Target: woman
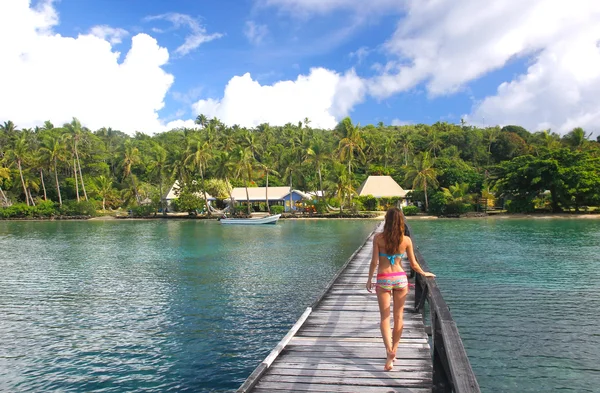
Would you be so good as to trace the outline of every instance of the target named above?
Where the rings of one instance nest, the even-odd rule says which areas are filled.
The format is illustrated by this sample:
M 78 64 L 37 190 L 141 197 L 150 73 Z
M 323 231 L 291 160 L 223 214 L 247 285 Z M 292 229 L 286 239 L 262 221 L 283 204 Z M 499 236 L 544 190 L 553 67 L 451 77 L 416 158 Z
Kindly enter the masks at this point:
M 408 292 L 408 281 L 406 273 L 402 269 L 401 260 L 408 255 L 411 267 L 416 272 L 426 277 L 435 277 L 434 273 L 424 272 L 415 259 L 412 242 L 409 236 L 404 236 L 405 223 L 403 213 L 398 208 L 390 208 L 386 214 L 383 232 L 375 235 L 373 241 L 373 253 L 366 285 L 367 291 L 372 292 L 372 279 L 376 266 L 378 265 L 376 289 L 381 319 L 380 326 L 384 344 L 387 352 L 387 360 L 384 367 L 386 371 L 392 370 L 403 327 L 403 312 L 406 296 Z M 393 296 L 394 308 L 394 322 L 393 335 L 390 331 L 390 303 Z

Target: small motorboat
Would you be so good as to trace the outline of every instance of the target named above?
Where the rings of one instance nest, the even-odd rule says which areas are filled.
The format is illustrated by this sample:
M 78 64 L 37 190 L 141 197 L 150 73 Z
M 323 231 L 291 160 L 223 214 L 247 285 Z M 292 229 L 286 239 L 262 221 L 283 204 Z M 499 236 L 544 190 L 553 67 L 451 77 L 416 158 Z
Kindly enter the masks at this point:
M 276 224 L 278 220 L 281 216 L 281 214 L 277 214 L 259 218 L 222 218 L 219 220 L 221 224 L 230 224 L 249 225 L 272 224 Z

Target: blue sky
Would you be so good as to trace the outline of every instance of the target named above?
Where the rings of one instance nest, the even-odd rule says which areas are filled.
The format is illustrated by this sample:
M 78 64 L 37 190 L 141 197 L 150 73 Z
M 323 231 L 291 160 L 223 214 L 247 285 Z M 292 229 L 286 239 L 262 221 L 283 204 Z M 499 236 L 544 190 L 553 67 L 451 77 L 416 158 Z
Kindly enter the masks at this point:
M 578 6 L 565 6 L 551 0 L 532 0 L 524 5 L 518 0 L 492 1 L 485 5 L 473 0 L 369 0 L 170 0 L 59 0 L 14 0 L 14 4 L 0 5 L 0 13 L 18 25 L 24 39 L 5 51 L 16 55 L 12 74 L 0 73 L 0 82 L 31 81 L 28 73 L 65 60 L 47 46 L 55 45 L 78 59 L 69 72 L 56 68 L 54 85 L 37 87 L 45 92 L 73 83 L 70 94 L 56 93 L 33 104 L 30 95 L 23 94 L 23 103 L 14 97 L 0 111 L 0 122 L 11 118 L 26 127 L 45 118 L 61 122 L 71 113 L 93 128 L 102 126 L 153 132 L 175 126 L 189 125 L 199 112 L 219 117 L 226 122 L 251 126 L 267 121 L 273 124 L 298 121 L 308 116 L 316 126 L 330 127 L 347 114 L 362 125 L 382 121 L 387 124 L 450 122 L 458 124 L 463 116 L 470 124 L 522 124 L 533 131 L 548 128 L 562 133 L 577 125 L 593 130 L 600 125 L 600 102 L 592 87 L 600 87 L 600 52 L 592 43 L 600 41 L 600 2 L 582 0 Z M 127 55 L 135 52 L 135 67 L 122 67 Z M 91 78 L 97 78 L 96 93 L 82 87 Z M 140 78 L 134 84 L 115 82 L 133 74 Z M 181 47 L 192 36 L 204 42 Z M 72 74 L 83 68 L 91 70 L 80 78 Z M 131 117 L 119 108 L 132 105 Z M 58 105 L 52 113 L 47 104 L 49 99 Z M 128 97 L 118 104 L 109 104 L 118 97 Z M 42 27 L 34 21 L 42 15 L 45 19 Z M 106 66 L 91 67 L 90 60 Z M 93 33 L 97 41 L 83 39 Z

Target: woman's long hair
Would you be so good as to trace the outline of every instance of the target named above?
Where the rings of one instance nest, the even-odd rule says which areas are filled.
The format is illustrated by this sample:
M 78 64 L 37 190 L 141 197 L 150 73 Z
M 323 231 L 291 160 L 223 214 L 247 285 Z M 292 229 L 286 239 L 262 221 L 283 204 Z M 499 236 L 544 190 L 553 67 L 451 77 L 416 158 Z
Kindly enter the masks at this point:
M 402 242 L 404 234 L 404 218 L 402 212 L 397 208 L 390 208 L 385 215 L 385 222 L 383 232 L 383 238 L 385 245 L 386 253 L 393 254 L 399 252 L 401 242 Z

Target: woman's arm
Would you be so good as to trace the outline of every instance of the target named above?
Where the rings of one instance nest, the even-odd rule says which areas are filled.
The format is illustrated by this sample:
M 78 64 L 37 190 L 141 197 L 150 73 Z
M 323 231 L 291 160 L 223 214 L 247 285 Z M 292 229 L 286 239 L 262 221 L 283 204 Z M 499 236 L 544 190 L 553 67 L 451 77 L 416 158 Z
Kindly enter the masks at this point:
M 373 252 L 369 270 L 369 275 L 367 279 L 366 288 L 369 292 L 372 292 L 372 278 L 378 263 L 379 248 L 378 245 L 377 241 L 378 235 L 375 235 L 373 239 Z
M 407 243 L 407 248 L 406 248 L 410 264 L 412 270 L 426 277 L 434 277 L 436 276 L 432 273 L 423 271 L 423 270 L 418 263 L 414 254 L 413 246 L 412 241 L 410 237 L 406 237 Z

